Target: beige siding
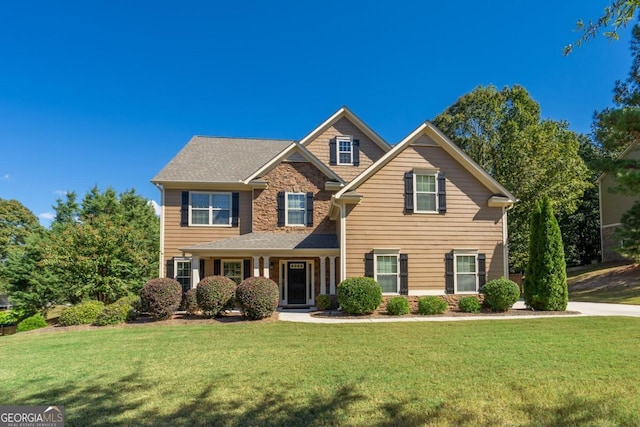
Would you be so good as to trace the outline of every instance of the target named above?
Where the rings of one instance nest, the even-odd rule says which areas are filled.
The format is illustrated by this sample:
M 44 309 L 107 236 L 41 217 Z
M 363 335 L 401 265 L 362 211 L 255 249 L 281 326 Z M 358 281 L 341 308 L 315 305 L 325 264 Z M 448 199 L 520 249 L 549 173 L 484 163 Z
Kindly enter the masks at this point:
M 502 208 L 488 208 L 487 201 L 493 194 L 441 148 L 437 146 L 409 146 L 358 188 L 355 190 L 364 196 L 360 203 L 350 208 L 346 222 L 346 277 L 364 275 L 364 254 L 376 249 L 398 249 L 409 256 L 409 291 L 427 290 L 444 292 L 445 280 L 445 254 L 455 249 L 477 249 L 479 253 L 485 253 L 487 258 L 487 279 L 500 278 L 504 273 Z M 435 168 L 446 174 L 447 213 L 443 214 L 404 214 L 404 173 L 415 168 Z
M 374 142 L 363 133 L 350 121 L 346 118 L 342 118 L 315 139 L 310 142 L 306 146 L 315 156 L 329 167 L 344 180 L 348 182 L 357 176 L 374 162 L 384 155 L 384 151 Z M 360 166 L 343 166 L 339 165 L 333 166 L 329 166 L 329 141 L 336 136 L 349 136 L 359 140 L 360 158 Z
M 600 184 L 600 190 L 602 223 L 601 226 L 606 226 L 620 223 L 621 216 L 632 207 L 634 203 L 640 200 L 640 195 L 631 196 L 611 191 L 610 189 L 618 185 L 614 177 L 608 174 L 603 177 Z M 624 157 L 629 159 L 640 160 L 640 145 L 639 145 Z
M 251 232 L 251 201 L 252 195 L 250 191 L 239 191 L 239 227 L 187 226 L 181 226 L 181 195 L 183 190 L 166 190 L 165 195 L 165 233 L 164 256 L 165 260 L 175 256 L 182 256 L 179 248 L 213 241 L 232 237 Z

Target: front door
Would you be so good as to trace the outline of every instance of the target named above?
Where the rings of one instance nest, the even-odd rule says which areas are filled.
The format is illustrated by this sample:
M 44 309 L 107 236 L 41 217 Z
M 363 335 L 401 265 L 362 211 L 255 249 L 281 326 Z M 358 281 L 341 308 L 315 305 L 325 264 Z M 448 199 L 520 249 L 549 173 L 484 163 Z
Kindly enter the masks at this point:
M 307 295 L 306 294 L 307 272 L 307 262 L 287 262 L 287 288 L 288 304 L 306 304 Z

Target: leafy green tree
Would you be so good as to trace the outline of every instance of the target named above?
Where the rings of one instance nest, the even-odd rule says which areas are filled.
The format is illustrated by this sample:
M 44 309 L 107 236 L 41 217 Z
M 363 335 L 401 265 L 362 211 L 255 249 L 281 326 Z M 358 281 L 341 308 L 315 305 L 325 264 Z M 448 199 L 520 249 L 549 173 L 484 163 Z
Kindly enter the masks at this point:
M 111 187 L 102 192 L 95 186 L 85 196 L 79 206 L 75 201 L 75 193 L 68 193 L 66 203 L 58 199 L 56 214 L 42 264 L 60 279 L 62 293 L 69 302 L 77 302 L 87 298 L 99 298 L 111 302 L 130 292 L 137 292 L 148 279 L 157 276 L 159 244 L 159 221 L 152 206 L 132 189 L 118 195 Z
M 579 39 L 574 42 L 575 46 L 579 47 L 584 43 L 597 36 L 598 32 L 602 32 L 604 36 L 611 40 L 618 40 L 619 36 L 618 31 L 627 27 L 628 23 L 633 20 L 636 11 L 640 5 L 640 0 L 614 0 L 604 9 L 604 13 L 595 21 L 591 20 L 586 24 L 581 18 L 576 25 L 576 29 L 581 35 Z M 564 54 L 566 55 L 572 52 L 574 45 L 571 44 L 564 47 Z
M 549 196 L 554 209 L 563 215 L 575 212 L 583 192 L 589 187 L 587 168 L 579 154 L 579 136 L 568 129 L 568 123 L 541 119 L 539 105 L 522 86 L 506 87 L 499 91 L 495 86 L 480 86 L 462 97 L 434 119 L 434 124 L 448 136 L 472 158 L 520 200 L 509 213 L 508 221 L 510 264 L 512 271 L 523 271 L 527 264 L 527 250 L 529 231 L 529 216 L 537 199 L 545 195 Z
M 16 200 L 8 200 L 0 198 L 0 260 L 5 258 L 11 246 L 24 244 L 28 236 L 41 228 L 37 217 L 26 207 Z
M 541 200 L 536 202 L 535 207 L 531 215 L 531 233 L 529 243 L 529 261 L 526 272 L 524 286 L 524 297 L 526 305 L 536 310 L 549 311 L 562 311 L 566 310 L 568 299 L 568 291 L 566 277 L 566 266 L 562 238 L 558 224 L 553 212 L 549 198 L 545 196 Z
M 640 263 L 640 201 L 634 204 L 621 218 L 621 226 L 617 228 L 614 233 L 615 238 L 622 242 L 622 246 L 617 249 L 620 254 L 625 257 L 631 259 L 636 263 Z

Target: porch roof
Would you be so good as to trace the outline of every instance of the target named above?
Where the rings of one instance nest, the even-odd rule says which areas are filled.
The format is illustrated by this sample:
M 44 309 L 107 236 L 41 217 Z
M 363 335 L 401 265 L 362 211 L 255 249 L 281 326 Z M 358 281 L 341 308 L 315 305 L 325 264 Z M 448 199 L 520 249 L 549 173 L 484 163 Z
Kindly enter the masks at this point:
M 276 252 L 287 251 L 303 251 L 307 252 L 316 251 L 337 251 L 339 247 L 337 236 L 334 234 L 279 233 L 253 232 L 246 234 L 222 240 L 181 248 L 182 252 L 197 253 L 226 252 L 258 252 L 262 253 L 270 251 Z

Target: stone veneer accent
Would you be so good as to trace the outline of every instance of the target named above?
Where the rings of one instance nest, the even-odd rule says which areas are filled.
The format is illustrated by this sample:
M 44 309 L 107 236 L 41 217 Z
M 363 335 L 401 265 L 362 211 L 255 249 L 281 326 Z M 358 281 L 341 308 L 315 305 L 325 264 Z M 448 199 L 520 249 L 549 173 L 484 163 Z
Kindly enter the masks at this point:
M 266 190 L 254 190 L 253 209 L 253 232 L 312 233 L 320 233 L 329 234 L 337 232 L 335 221 L 331 221 L 328 216 L 332 192 L 324 190 L 325 184 L 329 180 L 314 164 L 303 162 L 282 162 L 262 178 L 269 183 Z M 294 226 L 277 227 L 277 195 L 278 191 L 293 192 L 312 192 L 314 196 L 314 227 Z
M 611 261 L 623 261 L 628 260 L 618 253 L 615 249 L 620 247 L 620 240 L 613 237 L 613 234 L 618 227 L 618 226 L 609 227 L 601 228 L 602 232 L 602 262 Z

